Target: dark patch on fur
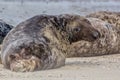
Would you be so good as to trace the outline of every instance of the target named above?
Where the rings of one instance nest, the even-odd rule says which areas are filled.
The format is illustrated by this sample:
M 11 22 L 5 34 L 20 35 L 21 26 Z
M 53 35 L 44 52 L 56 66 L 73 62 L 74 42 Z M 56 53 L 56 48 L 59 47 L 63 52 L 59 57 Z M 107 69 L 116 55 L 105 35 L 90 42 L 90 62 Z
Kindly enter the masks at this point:
M 2 21 L 0 21 L 0 44 L 1 44 L 4 38 L 7 34 L 7 33 L 14 27 Z

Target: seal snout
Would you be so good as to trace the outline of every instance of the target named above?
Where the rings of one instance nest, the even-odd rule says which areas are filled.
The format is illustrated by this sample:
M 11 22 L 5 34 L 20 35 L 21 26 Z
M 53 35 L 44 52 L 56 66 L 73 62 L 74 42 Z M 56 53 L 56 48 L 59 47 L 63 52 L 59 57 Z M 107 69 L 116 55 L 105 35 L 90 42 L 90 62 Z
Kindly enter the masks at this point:
M 95 40 L 99 38 L 100 37 L 100 33 L 98 31 L 94 31 L 92 34 L 93 39 L 95 39 Z

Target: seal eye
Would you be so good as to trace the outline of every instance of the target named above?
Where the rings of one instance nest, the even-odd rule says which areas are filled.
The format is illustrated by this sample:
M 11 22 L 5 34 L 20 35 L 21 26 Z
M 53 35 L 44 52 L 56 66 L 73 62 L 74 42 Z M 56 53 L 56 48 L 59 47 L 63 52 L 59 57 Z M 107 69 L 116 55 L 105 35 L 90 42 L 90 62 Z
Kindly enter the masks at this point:
M 73 30 L 74 32 L 78 32 L 82 29 L 78 28 L 74 28 Z

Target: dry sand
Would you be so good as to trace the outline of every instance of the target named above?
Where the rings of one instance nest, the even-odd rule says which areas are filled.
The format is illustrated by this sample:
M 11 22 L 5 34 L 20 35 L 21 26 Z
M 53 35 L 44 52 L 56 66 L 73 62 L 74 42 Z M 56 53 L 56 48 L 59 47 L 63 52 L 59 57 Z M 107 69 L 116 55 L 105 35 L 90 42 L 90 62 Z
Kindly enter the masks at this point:
M 60 68 L 50 70 L 38 71 L 33 72 L 21 73 L 12 72 L 9 70 L 3 68 L 3 65 L 0 65 L 0 80 L 120 80 L 120 54 L 118 54 L 114 55 L 102 56 L 96 57 L 92 57 L 70 58 L 66 60 L 66 65 Z M 16 1 L 18 0 L 15 0 L 16 2 L 11 1 L 12 2 L 9 2 L 10 0 L 0 0 L 0 18 L 9 23 L 15 26 L 16 25 L 20 22 L 28 18 L 38 14 L 60 14 L 64 13 L 79 14 L 83 15 L 88 14 L 91 12 L 99 11 L 103 10 L 112 11 L 120 11 L 120 0 L 82 0 L 82 3 L 81 0 L 75 0 L 79 2 L 74 2 L 74 0 L 70 0 L 73 2 L 65 2 L 69 0 L 67 0 L 64 2 L 49 2 L 49 0 L 44 0 L 47 2 L 35 2 L 37 1 L 32 2 L 28 2 L 23 0 L 19 0 L 19 2 Z M 95 1 L 97 2 L 92 2 Z M 53 1 L 55 0 L 51 0 Z M 65 0 L 61 0 L 63 1 Z M 9 1 L 7 2 L 5 1 Z M 98 2 L 99 1 L 101 2 Z
M 118 56 L 118 54 L 116 55 L 103 56 L 97 57 L 93 57 L 77 58 L 68 58 L 66 62 L 66 65 L 60 68 L 48 70 L 41 71 L 29 72 L 23 73 L 19 72 L 15 73 L 17 72 L 12 72 L 9 70 L 4 69 L 2 65 L 0 65 L 0 80 L 120 80 L 120 53 Z

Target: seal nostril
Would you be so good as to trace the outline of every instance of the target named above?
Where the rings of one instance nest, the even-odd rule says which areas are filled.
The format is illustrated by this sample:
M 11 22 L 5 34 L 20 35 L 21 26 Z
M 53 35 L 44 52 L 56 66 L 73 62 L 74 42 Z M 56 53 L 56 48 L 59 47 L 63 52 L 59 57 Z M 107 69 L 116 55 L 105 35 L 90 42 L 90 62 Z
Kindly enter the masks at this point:
M 98 32 L 94 32 L 92 36 L 94 39 L 100 38 L 99 37 L 99 33 Z

